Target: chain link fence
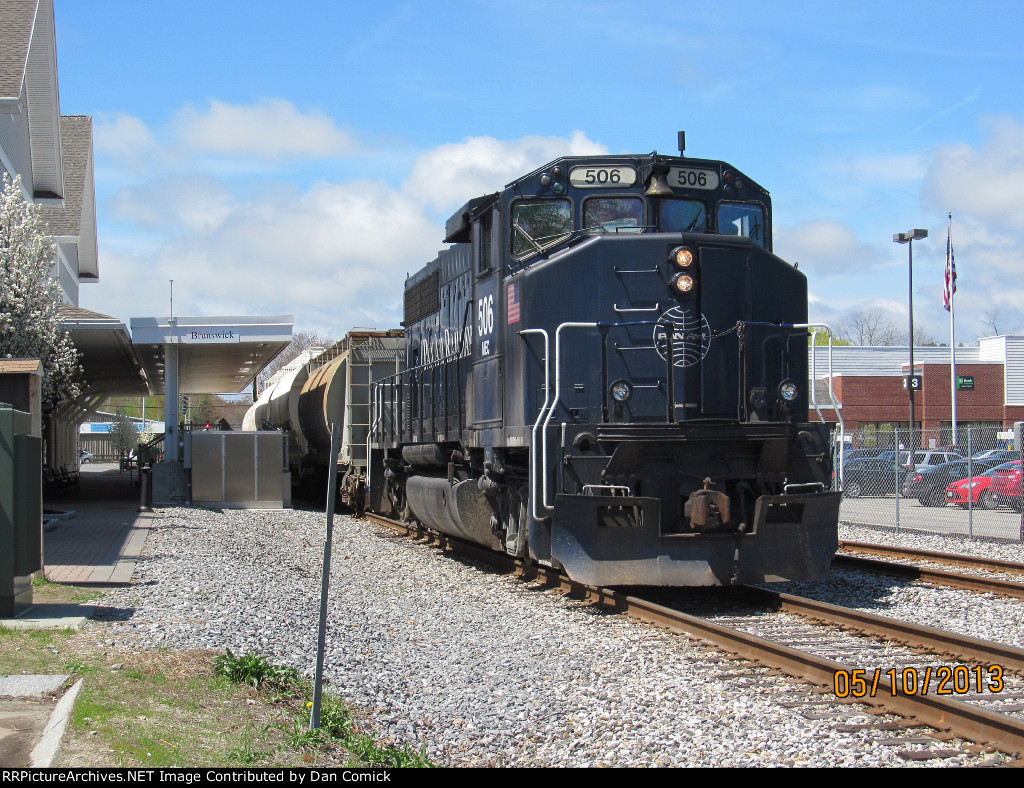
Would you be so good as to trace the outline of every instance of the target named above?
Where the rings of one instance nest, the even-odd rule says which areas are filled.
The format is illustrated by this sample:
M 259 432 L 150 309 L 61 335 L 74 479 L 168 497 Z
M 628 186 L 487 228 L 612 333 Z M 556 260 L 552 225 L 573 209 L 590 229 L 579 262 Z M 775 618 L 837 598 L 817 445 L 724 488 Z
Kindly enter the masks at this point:
M 876 429 L 833 433 L 835 450 L 833 488 L 844 492 L 839 515 L 841 523 L 938 534 L 956 534 L 974 538 L 992 538 L 1024 541 L 1024 498 L 1022 488 L 1022 456 L 1007 433 L 997 427 L 959 427 L 955 439 L 950 428 L 938 430 Z

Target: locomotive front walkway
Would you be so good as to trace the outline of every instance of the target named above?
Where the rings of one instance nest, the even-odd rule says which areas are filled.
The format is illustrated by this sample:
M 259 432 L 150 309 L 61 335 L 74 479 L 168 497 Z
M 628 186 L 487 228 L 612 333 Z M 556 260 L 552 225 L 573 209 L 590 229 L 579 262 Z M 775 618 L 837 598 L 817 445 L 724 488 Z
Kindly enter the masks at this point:
M 139 488 L 134 484 L 138 477 L 118 472 L 116 465 L 108 463 L 91 463 L 82 466 L 79 490 L 64 496 L 51 495 L 43 502 L 46 512 L 63 512 L 63 516 L 53 521 L 54 514 L 45 514 L 43 518 L 49 520 L 43 532 L 45 578 L 52 582 L 79 585 L 126 585 L 130 583 L 138 559 L 146 542 L 154 514 L 139 514 Z

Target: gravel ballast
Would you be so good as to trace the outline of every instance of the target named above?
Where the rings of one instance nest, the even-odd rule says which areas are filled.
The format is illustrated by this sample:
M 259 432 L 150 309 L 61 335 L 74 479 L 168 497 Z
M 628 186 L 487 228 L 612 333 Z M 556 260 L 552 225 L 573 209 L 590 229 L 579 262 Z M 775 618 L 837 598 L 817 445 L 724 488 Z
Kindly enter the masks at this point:
M 330 689 L 364 710 L 379 737 L 419 749 L 440 766 L 554 766 L 917 765 L 900 758 L 895 747 L 878 744 L 872 732 L 837 732 L 833 721 L 808 718 L 807 709 L 779 707 L 778 701 L 812 697 L 805 687 L 727 659 L 697 643 L 482 568 L 407 539 L 390 536 L 363 521 L 336 517 L 326 671 Z M 229 648 L 237 654 L 252 650 L 311 675 L 314 660 L 325 515 L 315 512 L 164 509 L 155 522 L 131 587 L 115 590 L 103 599 L 112 619 L 101 630 L 107 647 Z M 860 706 L 818 704 L 812 710 L 854 715 L 843 723 L 874 720 Z M 904 604 L 900 590 L 885 598 L 888 616 Z M 921 619 L 921 601 L 910 595 L 906 603 L 917 621 Z M 980 605 L 975 600 L 970 623 L 976 635 Z M 840 538 L 872 541 L 871 536 L 843 534 Z

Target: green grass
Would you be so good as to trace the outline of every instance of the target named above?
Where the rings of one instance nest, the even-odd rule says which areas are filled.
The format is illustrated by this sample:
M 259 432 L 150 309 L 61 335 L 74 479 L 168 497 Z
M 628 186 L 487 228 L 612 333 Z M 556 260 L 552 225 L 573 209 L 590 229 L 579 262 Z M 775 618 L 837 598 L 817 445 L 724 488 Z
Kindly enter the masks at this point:
M 390 745 L 381 745 L 370 736 L 360 732 L 351 710 L 336 697 L 325 693 L 321 698 L 318 728 L 309 729 L 311 700 L 313 688 L 310 682 L 299 675 L 294 669 L 275 666 L 265 659 L 252 653 L 239 657 L 228 650 L 225 656 L 214 659 L 215 670 L 233 682 L 250 684 L 254 687 L 262 684 L 265 692 L 271 695 L 275 704 L 287 700 L 294 711 L 290 720 L 280 726 L 290 747 L 306 751 L 339 749 L 350 754 L 343 765 L 353 767 L 423 768 L 432 766 L 425 754 L 425 747 L 416 753 L 407 745 L 401 748 Z
M 423 750 L 376 741 L 366 731 L 360 714 L 329 693 L 323 696 L 320 729 L 308 731 L 312 686 L 293 669 L 281 667 L 258 655 L 215 654 L 209 651 L 176 652 L 163 648 L 147 651 L 133 651 L 109 644 L 99 624 L 81 630 L 19 630 L 0 628 L 0 673 L 72 674 L 68 685 L 82 676 L 86 679 L 75 706 L 57 765 L 69 767 L 367 766 L 416 767 L 431 766 Z M 95 595 L 91 589 L 46 582 L 35 596 L 46 595 L 48 601 L 63 602 L 77 594 Z

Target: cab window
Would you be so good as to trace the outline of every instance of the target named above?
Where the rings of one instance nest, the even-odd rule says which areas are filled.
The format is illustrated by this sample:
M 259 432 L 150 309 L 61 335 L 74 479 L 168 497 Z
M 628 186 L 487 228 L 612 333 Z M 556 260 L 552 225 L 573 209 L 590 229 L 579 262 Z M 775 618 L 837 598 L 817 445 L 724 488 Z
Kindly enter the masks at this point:
M 492 255 L 492 213 L 489 211 L 480 217 L 479 221 L 478 256 L 478 273 L 484 273 L 491 270 L 493 266 Z
M 707 228 L 707 213 L 704 205 L 701 201 L 676 199 L 663 199 L 658 201 L 659 219 L 659 227 L 662 232 L 705 232 Z
M 619 197 L 615 198 L 593 197 L 584 201 L 584 230 L 589 234 L 616 233 L 628 232 L 632 233 L 641 232 L 643 228 L 643 203 L 640 197 Z
M 721 234 L 746 236 L 762 247 L 766 247 L 763 210 L 760 205 L 740 203 L 721 203 L 718 208 L 718 232 Z
M 513 205 L 511 215 L 511 253 L 518 258 L 524 258 L 558 242 L 568 237 L 572 225 L 570 201 L 568 199 L 517 202 Z

